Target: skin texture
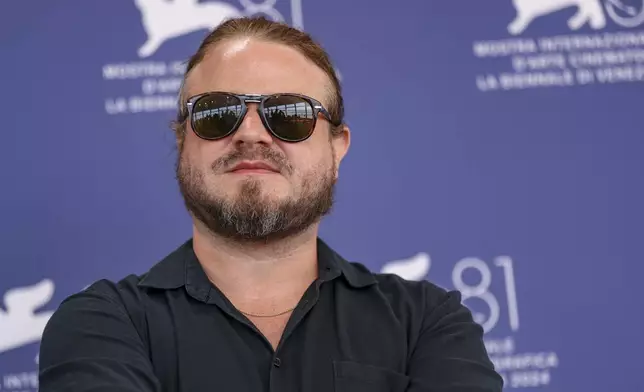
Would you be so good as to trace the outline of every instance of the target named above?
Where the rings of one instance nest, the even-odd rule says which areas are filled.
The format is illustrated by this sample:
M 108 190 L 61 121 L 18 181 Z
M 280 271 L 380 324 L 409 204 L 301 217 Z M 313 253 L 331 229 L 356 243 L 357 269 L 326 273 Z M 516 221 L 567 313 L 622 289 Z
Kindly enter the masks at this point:
M 320 219 L 331 209 L 333 191 L 341 161 L 349 149 L 350 133 L 346 125 L 339 136 L 330 137 L 330 123 L 322 116 L 318 116 L 316 127 L 310 138 L 300 143 L 288 143 L 275 138 L 264 127 L 253 103 L 249 103 L 248 113 L 235 133 L 221 140 L 207 141 L 196 136 L 188 123 L 177 169 L 179 185 L 194 223 L 193 240 L 195 251 L 210 280 L 242 311 L 257 314 L 275 314 L 294 307 L 306 289 L 317 276 L 316 241 Z M 330 81 L 324 72 L 296 50 L 280 44 L 249 38 L 238 38 L 223 42 L 210 49 L 204 60 L 191 71 L 186 80 L 186 97 L 209 91 L 265 94 L 290 92 L 304 94 L 317 99 L 327 106 Z M 251 319 L 275 347 L 290 313 L 271 319 Z M 278 171 L 250 171 L 230 172 L 233 167 L 243 161 L 268 163 Z

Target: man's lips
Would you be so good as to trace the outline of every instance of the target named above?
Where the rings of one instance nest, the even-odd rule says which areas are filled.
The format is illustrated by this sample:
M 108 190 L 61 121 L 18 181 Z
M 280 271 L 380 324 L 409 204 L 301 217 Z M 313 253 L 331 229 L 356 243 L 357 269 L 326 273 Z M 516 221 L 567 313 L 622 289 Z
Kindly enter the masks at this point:
M 280 171 L 273 166 L 265 162 L 257 161 L 243 161 L 233 167 L 229 172 L 238 173 L 249 173 L 253 172 L 258 173 L 266 173 L 268 172 L 277 173 Z

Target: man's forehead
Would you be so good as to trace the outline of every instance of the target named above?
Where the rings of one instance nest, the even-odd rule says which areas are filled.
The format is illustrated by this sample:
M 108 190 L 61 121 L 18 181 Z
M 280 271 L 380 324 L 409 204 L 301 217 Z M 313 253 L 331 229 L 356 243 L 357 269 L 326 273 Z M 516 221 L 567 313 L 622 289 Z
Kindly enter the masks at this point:
M 308 95 L 325 102 L 328 95 L 330 84 L 328 76 L 316 65 L 296 50 L 279 44 L 262 42 L 256 42 L 246 39 L 242 39 L 223 43 L 211 48 L 203 59 L 190 73 L 187 77 L 184 96 L 188 97 L 209 91 L 227 91 L 237 93 L 247 93 L 266 94 L 290 92 Z

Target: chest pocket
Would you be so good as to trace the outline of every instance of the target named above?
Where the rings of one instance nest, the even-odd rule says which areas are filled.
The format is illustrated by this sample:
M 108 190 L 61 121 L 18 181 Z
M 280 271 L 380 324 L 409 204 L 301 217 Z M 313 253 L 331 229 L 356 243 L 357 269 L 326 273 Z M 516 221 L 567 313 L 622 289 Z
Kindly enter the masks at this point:
M 334 382 L 335 392 L 404 392 L 409 384 L 410 378 L 404 374 L 392 370 L 354 362 L 346 361 L 334 361 Z

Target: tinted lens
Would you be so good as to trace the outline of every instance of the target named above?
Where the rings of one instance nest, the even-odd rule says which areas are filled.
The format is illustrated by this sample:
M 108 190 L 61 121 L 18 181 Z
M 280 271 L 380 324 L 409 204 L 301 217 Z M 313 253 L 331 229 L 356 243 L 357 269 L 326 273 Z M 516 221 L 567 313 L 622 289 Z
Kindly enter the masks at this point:
M 195 102 L 192 113 L 192 126 L 195 133 L 201 137 L 207 139 L 217 139 L 227 136 L 234 128 L 242 114 L 242 105 L 240 100 L 234 96 L 221 93 L 213 93 L 200 98 Z
M 284 140 L 291 141 L 298 141 L 303 140 L 310 136 L 314 127 L 315 119 L 313 108 L 310 103 L 301 97 L 290 95 L 279 95 L 268 98 L 264 103 L 264 114 L 269 126 L 278 137 Z

